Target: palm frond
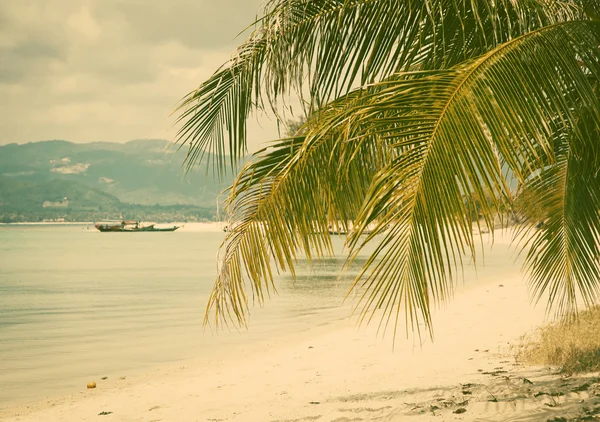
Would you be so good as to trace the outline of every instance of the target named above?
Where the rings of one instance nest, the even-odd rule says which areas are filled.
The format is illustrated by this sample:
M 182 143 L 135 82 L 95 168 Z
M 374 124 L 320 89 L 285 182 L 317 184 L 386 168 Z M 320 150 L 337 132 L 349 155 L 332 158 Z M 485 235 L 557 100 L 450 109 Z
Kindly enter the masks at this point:
M 431 306 L 451 295 L 454 278 L 453 270 L 461 265 L 461 256 L 466 253 L 475 258 L 472 224 L 465 202 L 475 200 L 483 205 L 481 211 L 486 224 L 493 228 L 494 218 L 503 200 L 510 201 L 510 192 L 502 174 L 502 164 L 506 163 L 521 181 L 547 163 L 556 161 L 553 141 L 558 127 L 563 134 L 575 131 L 579 109 L 593 110 L 594 119 L 598 120 L 597 101 L 588 80 L 591 73 L 598 80 L 598 23 L 572 22 L 545 27 L 505 43 L 478 59 L 459 65 L 451 70 L 426 72 L 399 81 L 386 83 L 389 87 L 376 97 L 371 105 L 360 111 L 380 136 L 394 139 L 399 156 L 376 176 L 357 222 L 359 229 L 351 240 L 355 253 L 378 235 L 384 235 L 354 284 L 363 292 L 360 303 L 361 321 L 369 321 L 381 309 L 383 330 L 393 321 L 395 335 L 400 314 L 405 311 L 408 326 L 418 330 L 420 322 L 431 328 Z M 378 228 L 364 241 L 358 240 L 361 231 L 374 222 Z M 380 115 L 394 110 L 395 118 L 392 123 Z
M 599 23 L 587 20 L 579 3 L 538 0 L 424 0 L 288 0 L 269 2 L 255 32 L 232 61 L 183 101 L 181 142 L 190 144 L 188 165 L 207 149 L 217 152 L 218 161 L 230 151 L 232 164 L 245 153 L 245 120 L 252 107 L 263 107 L 264 96 L 275 111 L 278 98 L 295 90 L 301 96 L 308 87 L 311 117 L 299 136 L 284 140 L 261 152 L 243 169 L 230 191 L 229 208 L 233 222 L 223 247 L 224 255 L 207 312 L 215 309 L 217 322 L 228 319 L 244 324 L 249 302 L 247 279 L 254 299 L 260 303 L 274 290 L 273 272 L 293 270 L 297 254 L 323 256 L 332 250 L 327 227 L 355 220 L 355 230 L 349 239 L 352 260 L 370 242 L 379 242 L 352 287 L 361 291 L 360 321 L 370 321 L 379 314 L 384 331 L 391 323 L 396 331 L 402 314 L 406 315 L 406 329 L 431 328 L 431 307 L 450 296 L 464 256 L 477 257 L 470 213 L 477 202 L 485 224 L 493 229 L 496 214 L 513 198 L 502 169 L 507 166 L 530 195 L 536 197 L 551 224 L 531 237 L 532 247 L 527 263 L 536 295 L 548 291 L 561 310 L 572 307 L 579 292 L 587 302 L 597 296 L 598 186 L 588 175 L 596 171 L 600 109 L 593 87 L 600 80 Z M 575 199 L 584 198 L 586 205 L 576 210 Z M 359 237 L 375 224 L 376 230 L 365 238 Z M 362 85 L 360 90 L 350 91 L 354 84 Z
M 311 112 L 351 89 L 354 84 L 362 85 L 383 79 L 398 71 L 414 69 L 436 69 L 451 66 L 484 53 L 499 44 L 542 26 L 576 18 L 584 12 L 572 3 L 558 3 L 541 0 L 338 0 L 273 0 L 266 4 L 263 18 L 258 21 L 256 29 L 228 63 L 197 89 L 184 98 L 178 110 L 181 128 L 177 135 L 177 142 L 188 147 L 187 167 L 192 167 L 205 152 L 214 152 L 219 171 L 224 171 L 224 156 L 229 153 L 231 166 L 246 153 L 246 119 L 253 108 L 263 106 L 265 95 L 273 111 L 277 111 L 277 99 L 294 91 L 302 97 L 308 79 L 309 108 Z
M 548 295 L 548 311 L 554 309 L 559 316 L 573 316 L 577 311 L 581 300 L 586 306 L 596 302 L 600 293 L 600 188 L 600 129 L 598 115 L 600 101 L 591 109 L 584 109 L 580 111 L 576 129 L 567 135 L 560 133 L 555 139 L 556 162 L 550 163 L 529 179 L 521 192 L 521 206 L 518 211 L 528 218 L 517 232 L 524 247 L 529 246 L 526 257 L 525 267 L 530 277 L 530 283 L 535 299 L 539 301 L 544 295 Z
M 556 161 L 554 139 L 559 131 L 570 132 L 582 106 L 596 103 L 588 78 L 598 79 L 597 24 L 576 22 L 544 28 L 509 42 L 479 58 L 449 70 L 403 73 L 338 99 L 307 122 L 302 136 L 284 141 L 260 153 L 242 171 L 230 193 L 233 228 L 224 243 L 225 253 L 208 309 L 216 310 L 217 321 L 228 318 L 243 324 L 248 304 L 244 279 L 250 279 L 253 296 L 260 304 L 273 289 L 273 270 L 293 270 L 297 252 L 322 256 L 330 251 L 330 239 L 324 235 L 330 223 L 356 218 L 356 231 L 350 240 L 355 254 L 380 234 L 384 236 L 354 284 L 362 286 L 362 320 L 370 320 L 378 309 L 382 309 L 384 327 L 404 309 L 416 329 L 420 320 L 430 327 L 430 306 L 451 294 L 454 272 L 465 253 L 475 254 L 469 207 L 476 201 L 483 205 L 482 213 L 487 225 L 493 226 L 494 215 L 511 195 L 501 172 L 505 162 L 523 183 L 540 167 Z M 363 242 L 358 237 L 373 223 L 378 228 Z M 373 167 L 363 167 L 373 159 Z
M 191 92 L 184 98 L 176 111 L 180 112 L 176 123 L 183 123 L 176 136 L 180 148 L 187 144 L 188 150 L 185 161 L 187 170 L 191 169 L 208 152 L 215 154 L 211 163 L 222 174 L 225 170 L 224 160 L 226 156 L 230 157 L 230 167 L 234 168 L 238 160 L 246 151 L 246 119 L 252 108 L 257 95 L 255 91 L 258 87 L 255 82 L 260 79 L 261 64 L 264 54 L 264 40 L 254 35 L 239 48 L 236 56 L 197 89 Z
M 228 204 L 230 215 L 229 231 L 223 245 L 224 252 L 219 273 L 207 309 L 205 322 L 210 322 L 213 310 L 216 324 L 229 321 L 245 324 L 249 298 L 246 294 L 248 281 L 254 298 L 259 304 L 274 290 L 273 275 L 275 271 L 290 271 L 293 275 L 297 253 L 304 253 L 309 259 L 331 255 L 332 247 L 329 231 L 330 227 L 349 229 L 348 222 L 355 218 L 374 174 L 391 159 L 389 147 L 371 138 L 354 142 L 343 137 L 350 132 L 343 121 L 338 119 L 339 111 L 333 103 L 326 111 L 312 117 L 303 127 L 301 136 L 283 140 L 260 152 L 246 165 L 229 191 Z M 348 96 L 345 101 L 355 104 Z

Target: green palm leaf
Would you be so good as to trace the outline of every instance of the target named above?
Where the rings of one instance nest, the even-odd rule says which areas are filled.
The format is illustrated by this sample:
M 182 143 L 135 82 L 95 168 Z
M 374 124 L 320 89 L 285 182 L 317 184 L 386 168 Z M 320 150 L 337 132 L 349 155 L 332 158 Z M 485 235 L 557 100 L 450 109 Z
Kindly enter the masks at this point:
M 407 329 L 431 328 L 431 307 L 451 296 L 464 256 L 477 257 L 471 211 L 478 206 L 484 224 L 493 229 L 498 213 L 514 204 L 506 173 L 517 179 L 521 188 L 517 203 L 521 215 L 529 219 L 519 232 L 524 248 L 531 246 L 525 262 L 536 298 L 549 293 L 549 305 L 563 312 L 576 308 L 580 296 L 587 304 L 598 297 L 599 188 L 598 175 L 600 111 L 597 89 L 600 78 L 600 25 L 584 1 L 518 0 L 286 0 L 268 2 L 253 34 L 229 63 L 185 99 L 181 106 L 179 142 L 189 145 L 188 167 L 207 151 L 216 152 L 216 163 L 222 172 L 225 154 L 230 154 L 232 166 L 246 151 L 245 120 L 252 109 L 268 106 L 277 114 L 279 99 L 293 92 L 305 97 L 310 118 L 295 137 L 281 140 L 255 155 L 242 170 L 229 192 L 228 207 L 232 224 L 225 240 L 219 274 L 206 312 L 216 310 L 216 322 L 228 320 L 244 324 L 251 296 L 260 303 L 274 291 L 273 274 L 279 271 L 293 272 L 297 254 L 320 257 L 332 252 L 327 229 L 332 224 L 355 229 L 349 237 L 350 261 L 370 243 L 375 247 L 351 289 L 359 291 L 360 322 L 380 317 L 380 328 L 394 327 L 394 337 L 403 314 Z M 532 229 L 540 218 L 547 221 L 540 230 Z M 375 230 L 366 237 L 360 237 L 374 226 Z
M 539 29 L 502 45 L 480 58 L 447 71 L 432 72 L 391 85 L 388 96 L 381 96 L 370 107 L 375 111 L 366 117 L 381 133 L 396 140 L 399 156 L 376 176 L 357 225 L 362 229 L 376 221 L 378 229 L 365 241 L 359 242 L 360 229 L 353 238 L 352 244 L 357 252 L 378 234 L 384 236 L 354 284 L 362 288 L 362 319 L 370 320 L 381 308 L 384 327 L 392 320 L 396 326 L 403 308 L 414 330 L 421 320 L 430 328 L 430 307 L 452 293 L 453 269 L 461 264 L 461 254 L 468 252 L 475 258 L 471 223 L 466 202 L 475 200 L 483 206 L 481 211 L 486 224 L 492 228 L 502 200 L 510 200 L 510 193 L 502 172 L 502 164 L 506 163 L 521 181 L 545 163 L 556 161 L 553 140 L 559 132 L 566 136 L 575 128 L 582 108 L 592 111 L 593 122 L 600 121 L 596 97 L 587 79 L 590 73 L 598 79 L 598 23 L 572 22 Z M 393 128 L 378 118 L 379 109 L 396 109 L 396 118 Z M 555 255 L 548 259 L 563 259 Z M 577 253 L 572 249 L 563 253 Z
M 265 95 L 273 111 L 277 111 L 277 99 L 294 91 L 302 97 L 308 92 L 309 112 L 320 107 L 331 99 L 349 91 L 354 84 L 362 85 L 385 78 L 398 71 L 414 69 L 436 69 L 454 65 L 466 59 L 478 56 L 501 43 L 540 27 L 580 16 L 582 12 L 570 3 L 551 3 L 540 0 L 409 0 L 285 0 L 267 2 L 264 17 L 258 21 L 256 29 L 228 63 L 197 89 L 184 98 L 178 110 L 181 127 L 176 139 L 180 144 L 188 146 L 187 167 L 191 167 L 207 152 L 216 152 L 215 163 L 224 172 L 224 155 L 229 154 L 232 167 L 246 152 L 246 120 L 252 108 L 263 107 Z
M 524 245 L 530 245 L 526 258 L 525 267 L 530 276 L 531 287 L 536 301 L 548 294 L 548 310 L 553 309 L 560 315 L 571 315 L 577 310 L 580 299 L 586 306 L 596 302 L 600 292 L 598 281 L 600 277 L 600 179 L 598 161 L 600 157 L 600 130 L 597 113 L 600 103 L 596 103 L 593 109 L 583 110 L 576 129 L 568 136 L 560 136 L 555 139 L 556 162 L 545 166 L 538 175 L 531 175 L 521 194 L 522 200 L 520 210 L 523 215 L 529 218 L 517 231 Z
M 560 83 L 566 80 L 587 80 L 588 75 L 580 67 L 580 61 L 589 62 L 588 71 L 597 72 L 597 64 L 588 53 L 596 41 L 594 25 L 569 23 L 546 28 L 510 42 L 482 57 L 451 70 L 402 74 L 390 80 L 356 92 L 333 103 L 304 126 L 305 136 L 285 141 L 255 160 L 245 168 L 232 188 L 230 198 L 235 229 L 228 235 L 224 264 L 211 303 L 218 313 L 229 306 L 240 323 L 248 300 L 243 295 L 243 268 L 260 303 L 272 285 L 271 257 L 275 258 L 277 269 L 292 271 L 297 246 L 309 255 L 315 248 L 319 257 L 330 250 L 329 238 L 320 236 L 332 222 L 352 220 L 358 215 L 356 233 L 350 241 L 356 252 L 382 232 L 384 237 L 359 278 L 365 291 L 363 317 L 373 317 L 375 309 L 383 308 L 387 323 L 402 302 L 415 325 L 421 317 L 428 325 L 430 305 L 450 295 L 453 277 L 452 271 L 466 251 L 474 253 L 468 201 L 484 204 L 482 212 L 488 225 L 493 226 L 494 215 L 511 195 L 501 173 L 504 161 L 523 182 L 541 164 L 554 161 L 554 145 L 546 141 L 568 127 L 548 126 L 547 121 L 574 121 L 574 107 L 583 101 L 595 101 L 584 83 L 579 91 Z M 372 223 L 378 227 L 363 243 L 359 243 L 359 235 Z M 514 79 L 514 86 L 496 88 L 498 77 Z M 527 119 L 505 120 L 505 114 L 511 112 Z M 363 165 L 377 156 L 381 158 L 370 170 Z M 560 101 L 548 102 L 548 94 L 560 95 Z M 363 204 L 360 214 L 356 204 Z
M 220 270 L 210 299 L 205 321 L 210 322 L 210 311 L 215 310 L 215 324 L 230 321 L 244 324 L 249 300 L 245 292 L 247 279 L 252 290 L 252 297 L 260 304 L 274 289 L 272 272 L 289 270 L 293 275 L 297 253 L 301 252 L 309 258 L 331 255 L 332 247 L 328 230 L 331 225 L 348 229 L 347 222 L 355 217 L 373 176 L 390 158 L 389 149 L 374 142 L 362 142 L 358 145 L 339 141 L 339 131 L 346 131 L 336 119 L 338 111 L 333 107 L 326 115 L 313 118 L 304 126 L 304 136 L 284 140 L 258 153 L 243 169 L 228 193 L 228 206 L 231 224 L 224 243 Z M 329 131 L 312 133 L 310 128 L 318 122 L 321 129 L 328 117 Z

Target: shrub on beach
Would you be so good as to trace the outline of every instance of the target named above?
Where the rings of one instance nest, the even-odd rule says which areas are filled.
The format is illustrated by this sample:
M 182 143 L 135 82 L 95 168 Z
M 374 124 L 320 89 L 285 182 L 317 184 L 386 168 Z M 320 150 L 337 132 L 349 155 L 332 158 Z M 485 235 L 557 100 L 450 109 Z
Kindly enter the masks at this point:
M 531 336 L 524 338 L 517 355 L 518 359 L 528 363 L 547 365 L 558 367 L 562 373 L 576 373 L 600 371 L 600 332 L 598 328 L 600 324 L 600 305 L 581 312 L 574 320 L 550 324 L 541 328 Z

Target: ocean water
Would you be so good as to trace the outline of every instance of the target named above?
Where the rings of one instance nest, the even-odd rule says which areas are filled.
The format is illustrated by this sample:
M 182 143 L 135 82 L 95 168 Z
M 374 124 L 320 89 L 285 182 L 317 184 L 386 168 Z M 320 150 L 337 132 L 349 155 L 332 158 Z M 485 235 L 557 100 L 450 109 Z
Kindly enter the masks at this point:
M 217 336 L 202 326 L 206 302 L 217 272 L 217 251 L 225 234 L 215 225 L 199 230 L 183 230 L 171 233 L 100 233 L 90 225 L 57 226 L 43 225 L 0 225 L 0 408 L 16 402 L 36 400 L 78 391 L 90 380 L 106 376 L 112 379 L 145 371 L 160 365 L 190 358 L 222 356 L 249 342 L 267 342 L 276 337 L 285 337 L 350 316 L 349 305 L 341 303 L 357 267 L 353 267 L 341 281 L 338 277 L 344 259 L 327 259 L 316 263 L 300 262 L 296 281 L 288 275 L 277 276 L 278 293 L 262 307 L 252 307 L 248 330 L 220 332 Z M 502 280 L 514 262 L 514 254 L 506 244 L 499 244 L 486 257 L 486 267 L 476 273 L 472 265 L 465 266 L 464 283 L 459 283 L 459 290 Z M 339 251 L 343 246 L 341 238 L 336 237 L 334 243 Z
M 0 406 L 78 391 L 89 380 L 106 376 L 114 378 L 183 359 L 221 354 L 241 343 L 266 341 L 340 318 L 339 310 L 347 284 L 339 282 L 337 275 L 344 261 L 332 259 L 311 265 L 301 261 L 297 281 L 288 276 L 279 276 L 278 293 L 262 307 L 251 307 L 248 329 L 224 331 L 216 334 L 202 325 L 206 303 L 217 272 L 217 251 L 225 234 L 216 228 L 198 231 L 179 231 L 172 233 L 100 233 L 91 226 L 22 226 L 0 226 Z

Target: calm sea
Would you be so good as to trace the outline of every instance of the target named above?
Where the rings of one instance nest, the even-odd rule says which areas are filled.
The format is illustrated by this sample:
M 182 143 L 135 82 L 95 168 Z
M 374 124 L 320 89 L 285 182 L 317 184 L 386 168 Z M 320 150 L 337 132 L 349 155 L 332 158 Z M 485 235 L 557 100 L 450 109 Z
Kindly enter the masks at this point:
M 278 294 L 262 308 L 252 308 L 248 330 L 222 332 L 216 335 L 204 329 L 202 323 L 206 302 L 216 275 L 217 251 L 225 235 L 215 226 L 202 230 L 183 230 L 172 233 L 100 233 L 91 226 L 12 226 L 0 226 L 0 407 L 18 401 L 36 400 L 77 391 L 90 379 L 123 376 L 162 364 L 192 357 L 215 355 L 242 342 L 260 342 L 340 318 L 340 305 L 348 284 L 339 282 L 337 277 L 344 261 L 328 260 L 312 265 L 302 261 L 296 282 L 288 276 L 279 277 Z
M 301 261 L 296 282 L 288 276 L 278 276 L 279 295 L 268 301 L 264 308 L 252 308 L 248 330 L 225 332 L 215 335 L 202 327 L 205 305 L 216 274 L 217 251 L 225 235 L 216 225 L 194 230 L 186 228 L 172 233 L 99 233 L 91 225 L 69 226 L 11 225 L 0 227 L 0 408 L 15 402 L 34 400 L 80 391 L 87 381 L 105 376 L 114 379 L 187 358 L 220 355 L 243 343 L 269 341 L 275 337 L 301 332 L 312 327 L 348 317 L 348 307 L 340 307 L 350 280 L 358 268 L 352 268 L 342 283 L 338 279 L 343 259 L 331 259 L 311 264 Z M 464 287 L 501 280 L 513 260 L 507 245 L 494 247 L 494 253 L 487 255 L 485 270 L 477 278 L 472 268 L 466 268 Z M 341 250 L 343 241 L 336 237 L 336 247 Z

